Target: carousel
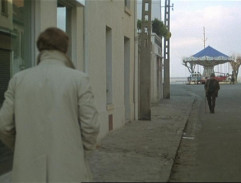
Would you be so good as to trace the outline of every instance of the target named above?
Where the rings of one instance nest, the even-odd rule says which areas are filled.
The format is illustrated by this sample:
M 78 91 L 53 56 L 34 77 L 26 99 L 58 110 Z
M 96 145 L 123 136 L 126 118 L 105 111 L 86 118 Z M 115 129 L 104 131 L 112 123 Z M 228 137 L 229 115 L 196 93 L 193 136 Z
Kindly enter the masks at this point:
M 193 74 L 196 65 L 200 65 L 203 66 L 203 70 L 202 77 L 206 78 L 210 76 L 211 73 L 214 73 L 214 66 L 221 64 L 222 64 L 233 61 L 234 60 L 230 57 L 218 51 L 210 46 L 209 46 L 190 57 L 187 57 L 183 59 L 183 65 L 187 67 L 190 73 Z

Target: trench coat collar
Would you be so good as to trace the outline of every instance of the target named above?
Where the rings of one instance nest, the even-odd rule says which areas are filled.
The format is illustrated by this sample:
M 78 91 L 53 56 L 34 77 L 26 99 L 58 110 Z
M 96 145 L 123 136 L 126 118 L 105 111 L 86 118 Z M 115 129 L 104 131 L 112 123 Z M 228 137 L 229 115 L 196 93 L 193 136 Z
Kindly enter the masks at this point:
M 40 62 L 39 65 L 46 64 L 61 64 L 66 66 L 67 62 L 67 58 L 64 53 L 61 52 L 56 50 L 45 50 L 41 52 Z

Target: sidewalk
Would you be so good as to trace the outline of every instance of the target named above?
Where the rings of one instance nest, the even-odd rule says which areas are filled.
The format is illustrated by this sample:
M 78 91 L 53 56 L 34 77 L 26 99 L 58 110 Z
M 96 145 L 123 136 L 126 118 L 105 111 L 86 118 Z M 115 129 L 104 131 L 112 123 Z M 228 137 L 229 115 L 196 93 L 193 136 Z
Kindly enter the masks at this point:
M 174 96 L 169 100 L 164 100 L 158 105 L 152 107 L 152 121 L 136 121 L 129 123 L 120 129 L 112 132 L 103 139 L 101 147 L 92 154 L 89 159 L 95 181 L 102 182 L 115 182 L 119 181 L 122 182 L 126 181 L 133 182 L 166 182 L 168 181 L 171 170 L 182 135 L 186 123 L 189 116 L 194 98 L 192 97 L 178 97 Z
M 194 99 L 194 97 L 188 96 L 174 96 L 169 100 L 162 100 L 161 103 L 152 107 L 152 121 L 135 121 L 127 124 L 123 127 L 108 134 L 102 141 L 100 147 L 91 154 L 88 158 L 93 175 L 94 182 L 122 182 L 126 181 L 131 182 L 167 182 L 169 178 L 178 147 L 182 136 L 183 131 L 190 113 Z M 7 174 L 0 177 L 0 183 L 10 183 L 10 174 Z

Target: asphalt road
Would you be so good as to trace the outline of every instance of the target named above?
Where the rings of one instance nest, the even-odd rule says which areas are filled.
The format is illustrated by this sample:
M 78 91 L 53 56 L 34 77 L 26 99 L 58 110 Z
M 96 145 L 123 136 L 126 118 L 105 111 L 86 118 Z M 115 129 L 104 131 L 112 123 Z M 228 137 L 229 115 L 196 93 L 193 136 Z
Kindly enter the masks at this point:
M 177 95 L 180 88 L 184 88 L 186 92 L 196 96 L 196 100 L 185 131 L 172 171 L 169 181 L 172 182 L 182 182 L 180 181 L 189 182 L 241 182 L 241 85 L 222 85 L 218 97 L 216 101 L 215 114 L 209 113 L 207 103 L 204 99 L 204 85 L 171 85 L 171 95 Z

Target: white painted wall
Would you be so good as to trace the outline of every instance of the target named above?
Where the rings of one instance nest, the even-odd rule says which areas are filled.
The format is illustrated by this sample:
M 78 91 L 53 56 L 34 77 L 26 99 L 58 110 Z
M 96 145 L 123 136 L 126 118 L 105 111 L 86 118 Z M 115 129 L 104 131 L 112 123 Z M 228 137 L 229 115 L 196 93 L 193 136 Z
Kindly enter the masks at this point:
M 135 44 L 134 40 L 135 32 L 135 1 L 130 1 L 130 11 L 125 12 L 124 1 L 114 0 L 110 1 L 104 0 L 106 1 L 85 1 L 85 27 L 87 31 L 85 35 L 88 42 L 85 53 L 87 54 L 85 58 L 88 66 L 86 69 L 89 74 L 94 91 L 97 108 L 99 112 L 99 119 L 101 123 L 101 130 L 99 138 L 101 138 L 109 132 L 109 125 L 108 116 L 112 114 L 113 116 L 113 128 L 115 129 L 125 125 L 124 82 L 124 36 L 130 39 L 130 61 L 129 65 L 130 71 L 129 88 L 130 120 L 134 120 L 134 97 L 133 93 L 134 85 L 133 78 L 134 80 L 134 62 Z M 106 27 L 111 28 L 112 32 L 112 105 L 107 105 L 106 94 Z

